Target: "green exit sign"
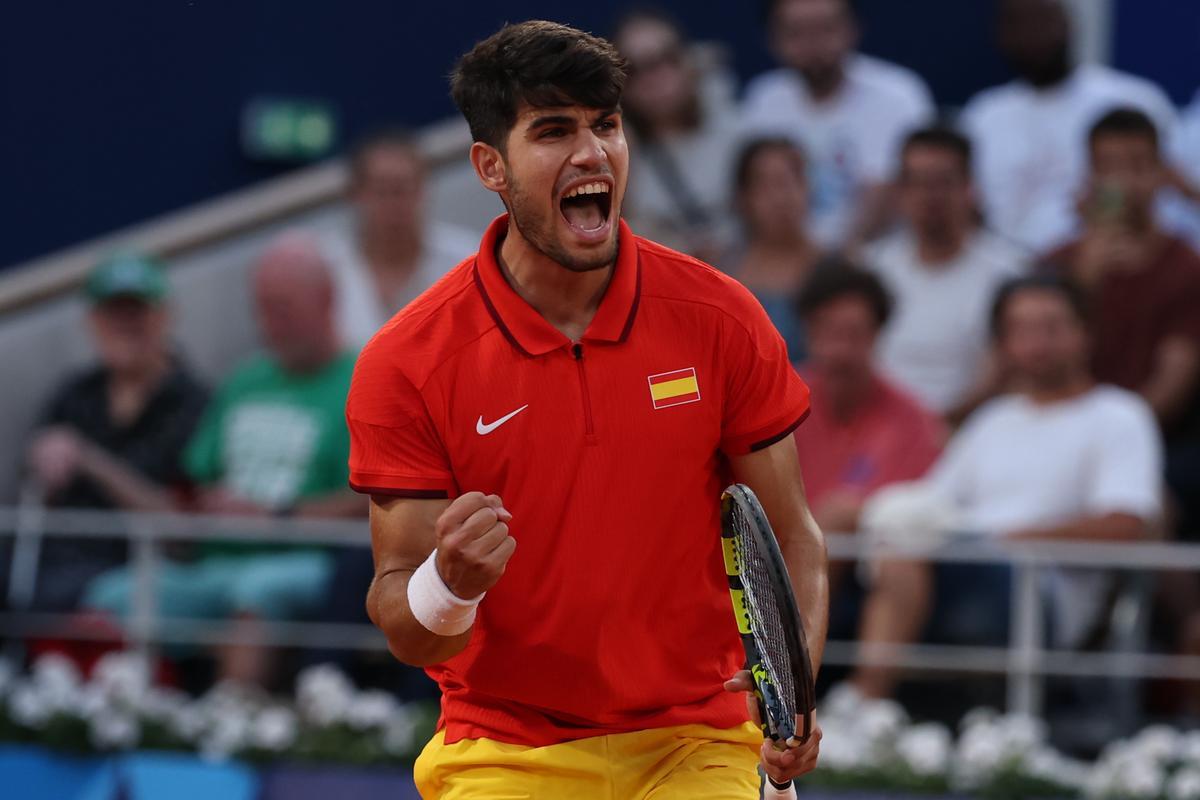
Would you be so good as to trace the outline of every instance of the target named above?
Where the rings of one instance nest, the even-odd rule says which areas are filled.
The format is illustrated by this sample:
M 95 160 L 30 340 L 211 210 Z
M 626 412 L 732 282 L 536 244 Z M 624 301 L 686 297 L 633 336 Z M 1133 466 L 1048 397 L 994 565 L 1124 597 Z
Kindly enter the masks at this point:
M 257 98 L 248 102 L 242 113 L 241 135 L 242 147 L 246 156 L 254 160 L 296 162 L 312 161 L 328 155 L 335 145 L 337 133 L 335 114 L 331 104 L 323 101 L 280 98 Z

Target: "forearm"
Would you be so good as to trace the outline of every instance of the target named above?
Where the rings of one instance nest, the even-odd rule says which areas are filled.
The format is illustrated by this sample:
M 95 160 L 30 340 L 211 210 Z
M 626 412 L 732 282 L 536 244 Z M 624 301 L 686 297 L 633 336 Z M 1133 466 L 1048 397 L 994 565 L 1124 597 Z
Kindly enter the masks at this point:
M 781 537 L 781 549 L 789 574 L 792 586 L 803 621 L 814 672 L 818 671 L 822 660 L 828 625 L 828 571 L 826 547 L 822 533 L 811 515 L 805 514 L 806 519 L 800 521 Z
M 373 581 L 368 593 L 367 602 L 368 614 L 374 623 L 386 636 L 390 652 L 400 661 L 413 666 L 424 667 L 443 662 L 461 652 L 470 640 L 471 630 L 452 636 L 438 635 L 427 629 L 414 617 L 408 601 L 408 584 L 414 570 L 402 569 L 380 574 Z
M 1103 515 L 1086 517 L 1050 526 L 1027 529 L 1013 533 L 1013 538 L 1030 541 L 1055 541 L 1124 542 L 1143 540 L 1151 534 L 1151 528 L 1144 520 L 1134 515 L 1125 513 L 1112 513 Z
M 1139 392 L 1162 425 L 1170 425 L 1187 411 L 1200 378 L 1200 350 L 1189 340 L 1178 336 L 1162 342 L 1155 355 L 1155 368 Z
M 104 491 L 115 504 L 126 510 L 152 512 L 163 512 L 172 510 L 175 506 L 170 492 L 142 475 L 123 461 L 94 445 L 86 444 L 83 449 L 80 465 L 81 472 Z

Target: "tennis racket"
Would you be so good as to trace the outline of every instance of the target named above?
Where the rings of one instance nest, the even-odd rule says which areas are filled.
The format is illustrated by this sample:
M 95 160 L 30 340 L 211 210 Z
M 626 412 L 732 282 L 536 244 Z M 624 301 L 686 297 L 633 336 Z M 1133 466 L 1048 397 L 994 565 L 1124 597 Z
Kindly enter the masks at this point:
M 746 666 L 753 679 L 764 738 L 768 738 L 781 750 L 791 744 L 808 742 L 815 703 L 814 678 L 804 630 L 782 554 L 762 506 L 752 491 L 743 484 L 732 484 L 721 495 L 722 540 L 724 559 L 734 613 L 746 656 Z M 771 780 L 776 789 L 786 789 L 790 782 L 780 785 Z

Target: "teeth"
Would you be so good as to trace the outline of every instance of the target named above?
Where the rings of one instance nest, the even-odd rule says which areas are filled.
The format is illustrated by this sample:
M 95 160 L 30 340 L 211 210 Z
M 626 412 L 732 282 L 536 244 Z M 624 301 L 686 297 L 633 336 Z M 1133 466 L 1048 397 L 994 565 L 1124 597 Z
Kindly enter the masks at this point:
M 581 195 L 604 193 L 609 192 L 609 187 L 607 183 L 601 182 L 595 182 L 586 184 L 574 188 L 565 195 L 564 198 L 569 198 Z

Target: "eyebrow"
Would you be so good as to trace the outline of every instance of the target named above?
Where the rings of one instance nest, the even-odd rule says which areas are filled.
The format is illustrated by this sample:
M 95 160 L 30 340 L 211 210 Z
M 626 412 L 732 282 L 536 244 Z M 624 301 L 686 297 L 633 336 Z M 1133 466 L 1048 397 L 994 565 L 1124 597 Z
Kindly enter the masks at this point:
M 530 130 L 545 126 L 560 125 L 568 126 L 576 124 L 577 118 L 570 115 L 552 114 L 550 115 L 545 115 L 534 118 L 527 126 Z M 620 112 L 619 107 L 615 106 L 608 109 L 603 110 L 596 114 L 592 121 L 593 124 L 608 117 L 616 115 Z

